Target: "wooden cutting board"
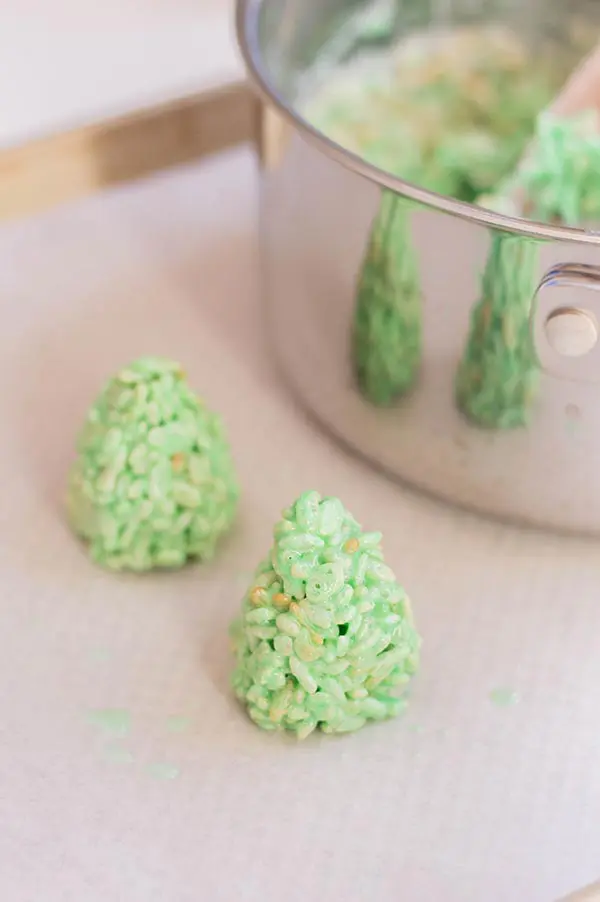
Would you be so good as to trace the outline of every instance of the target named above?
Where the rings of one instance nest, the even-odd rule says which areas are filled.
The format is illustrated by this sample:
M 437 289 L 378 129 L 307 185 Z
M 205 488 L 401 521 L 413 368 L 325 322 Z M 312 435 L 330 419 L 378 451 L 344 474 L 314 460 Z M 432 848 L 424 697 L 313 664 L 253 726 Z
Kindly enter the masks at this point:
M 100 5 L 87 0 L 23 0 L 1 6 L 0 14 L 0 216 L 5 218 L 34 212 L 118 182 L 130 180 L 169 166 L 187 162 L 255 137 L 256 104 L 245 83 L 232 25 L 234 0 L 108 0 Z
M 139 110 L 125 116 L 62 132 L 0 152 L 0 217 L 5 218 L 33 213 L 120 182 L 132 180 L 171 166 L 188 162 L 254 138 L 258 104 L 245 82 L 237 82 L 226 86 Z

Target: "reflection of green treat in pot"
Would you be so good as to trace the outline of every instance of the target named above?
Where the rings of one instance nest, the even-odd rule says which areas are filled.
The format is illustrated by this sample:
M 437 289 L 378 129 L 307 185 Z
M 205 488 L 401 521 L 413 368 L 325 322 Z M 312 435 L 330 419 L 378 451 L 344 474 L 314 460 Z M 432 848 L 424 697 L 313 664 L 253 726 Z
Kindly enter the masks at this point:
M 525 425 L 528 421 L 537 386 L 538 370 L 530 332 L 530 309 L 536 285 L 538 246 L 533 240 L 498 232 L 493 238 L 482 281 L 482 298 L 473 310 L 468 342 L 457 373 L 456 386 L 457 403 L 464 414 L 477 425 L 491 428 L 504 429 Z
M 381 406 L 390 404 L 412 386 L 418 371 L 421 349 L 421 296 L 417 261 L 411 240 L 409 206 L 405 199 L 385 190 L 372 230 L 358 285 L 353 333 L 353 363 L 358 384 L 365 397 L 373 403 Z
M 406 688 L 419 664 L 420 639 L 414 625 L 408 597 L 383 559 L 380 533 L 365 533 L 336 497 L 323 498 L 316 492 L 306 492 L 285 512 L 275 528 L 272 550 L 257 570 L 231 633 L 236 660 L 233 689 L 256 724 L 266 730 L 288 730 L 302 740 L 317 728 L 326 733 L 354 732 L 370 721 L 382 721 L 399 713 L 406 706 Z
M 230 452 L 219 417 L 208 410 L 187 384 L 179 364 L 159 358 L 141 358 L 112 378 L 88 413 L 78 444 L 78 457 L 71 471 L 67 499 L 69 520 L 76 533 L 89 542 L 91 556 L 99 563 L 112 569 L 148 570 L 155 567 L 178 567 L 190 558 L 211 559 L 218 539 L 230 528 L 237 506 L 238 488 Z

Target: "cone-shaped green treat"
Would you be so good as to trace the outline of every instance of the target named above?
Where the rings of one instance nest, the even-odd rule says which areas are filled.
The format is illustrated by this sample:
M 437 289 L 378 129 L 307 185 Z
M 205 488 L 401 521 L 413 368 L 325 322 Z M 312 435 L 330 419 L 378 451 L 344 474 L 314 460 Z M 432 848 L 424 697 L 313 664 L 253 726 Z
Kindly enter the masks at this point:
M 515 172 L 498 187 L 494 195 L 480 198 L 479 205 L 519 215 L 519 203 L 523 204 L 525 213 L 529 218 L 545 222 L 554 222 L 571 226 L 581 226 L 591 223 L 597 224 L 600 218 L 600 122 L 596 110 L 588 110 L 579 115 L 563 119 L 546 112 L 538 117 L 535 136 L 525 159 Z
M 525 164 L 519 174 L 523 192 L 529 206 L 528 213 L 531 218 L 574 226 L 580 226 L 591 222 L 597 223 L 600 216 L 600 123 L 596 110 L 589 110 L 579 116 L 565 119 L 556 118 L 547 113 L 539 116 L 531 157 Z
M 69 520 L 75 532 L 89 542 L 91 556 L 99 563 L 112 569 L 146 570 L 157 567 L 181 567 L 189 558 L 211 559 L 217 542 L 233 521 L 239 492 L 230 451 L 219 417 L 208 410 L 187 384 L 179 364 L 161 358 L 142 358 L 112 377 L 89 412 L 78 442 L 78 456 L 70 475 L 67 502 Z
M 397 714 L 405 705 L 405 688 L 418 666 L 420 640 L 414 626 L 408 598 L 383 558 L 380 533 L 364 533 L 337 498 L 323 498 L 316 492 L 306 492 L 285 512 L 274 530 L 274 543 L 268 557 L 259 567 L 244 600 L 241 615 L 231 629 L 237 662 L 233 678 L 234 692 L 247 707 L 252 720 L 267 730 L 291 730 L 303 739 L 318 727 L 330 734 L 357 730 L 369 720 L 382 720 Z
M 478 425 L 491 428 L 504 429 L 525 425 L 528 421 L 536 391 L 539 372 L 530 332 L 530 311 L 536 285 L 538 246 L 535 241 L 511 234 L 495 233 L 482 280 L 482 298 L 473 310 L 469 338 L 457 373 L 456 386 L 457 403 L 465 415 Z
M 417 259 L 411 242 L 409 205 L 404 199 L 390 191 L 384 191 L 379 211 L 374 223 L 358 285 L 353 336 L 353 355 L 356 378 L 363 395 L 375 405 L 389 405 L 411 387 L 418 372 L 421 349 L 421 295 Z

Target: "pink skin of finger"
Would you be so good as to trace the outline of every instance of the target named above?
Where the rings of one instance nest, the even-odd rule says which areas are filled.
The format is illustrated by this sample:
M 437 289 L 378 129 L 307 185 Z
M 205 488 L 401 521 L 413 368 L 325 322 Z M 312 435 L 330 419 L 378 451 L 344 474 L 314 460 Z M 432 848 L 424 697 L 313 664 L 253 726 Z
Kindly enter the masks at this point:
M 600 114 L 600 42 L 595 48 L 574 71 L 549 109 L 555 115 L 561 117 L 567 117 L 595 108 Z

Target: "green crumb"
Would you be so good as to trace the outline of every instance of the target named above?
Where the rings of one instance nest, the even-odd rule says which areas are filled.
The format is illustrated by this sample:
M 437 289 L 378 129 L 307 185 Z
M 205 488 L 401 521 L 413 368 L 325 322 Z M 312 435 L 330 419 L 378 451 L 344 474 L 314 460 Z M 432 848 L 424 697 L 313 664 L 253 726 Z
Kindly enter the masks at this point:
M 167 763 L 157 763 L 149 765 L 148 770 L 149 775 L 150 775 L 156 779 L 170 781 L 177 779 L 180 774 L 180 770 L 177 766 Z
M 475 424 L 483 427 L 505 429 L 526 425 L 529 421 L 538 383 L 539 369 L 530 332 L 530 312 L 536 284 L 538 244 L 533 240 L 505 233 L 497 233 L 492 236 L 492 242 L 483 277 L 481 299 L 473 310 L 469 338 L 456 375 L 456 394 L 458 407 Z
M 111 378 L 90 410 L 78 441 L 78 456 L 70 475 L 67 499 L 68 516 L 74 531 L 88 542 L 92 559 L 113 570 L 145 571 L 154 568 L 180 567 L 189 559 L 211 560 L 218 540 L 230 527 L 235 515 L 239 491 L 231 455 L 220 418 L 208 410 L 187 383 L 180 365 L 172 361 L 158 358 L 141 358 Z
M 519 699 L 518 693 L 514 690 L 506 687 L 499 687 L 491 690 L 489 697 L 491 702 L 497 707 L 503 707 L 501 708 L 511 707 L 518 703 Z
M 383 720 L 398 714 L 406 705 L 406 687 L 418 669 L 420 640 L 414 625 L 408 597 L 383 559 L 380 533 L 365 533 L 339 500 L 313 491 L 303 494 L 284 514 L 274 530 L 274 543 L 268 556 L 259 566 L 231 631 L 236 663 L 232 681 L 236 696 L 245 704 L 254 723 L 267 730 L 290 730 L 302 740 L 318 727 L 326 733 L 355 732 L 370 720 Z
M 364 396 L 374 404 L 383 406 L 391 404 L 412 386 L 418 372 L 421 350 L 421 293 L 417 260 L 410 236 L 410 203 L 390 191 L 384 191 L 379 210 L 373 225 L 364 263 L 359 278 L 353 334 L 353 359 L 357 382 Z
M 89 722 L 101 728 L 104 732 L 113 736 L 124 736 L 129 733 L 131 725 L 131 715 L 127 710 L 115 708 L 107 708 L 103 709 L 96 709 L 89 712 L 88 718 Z

